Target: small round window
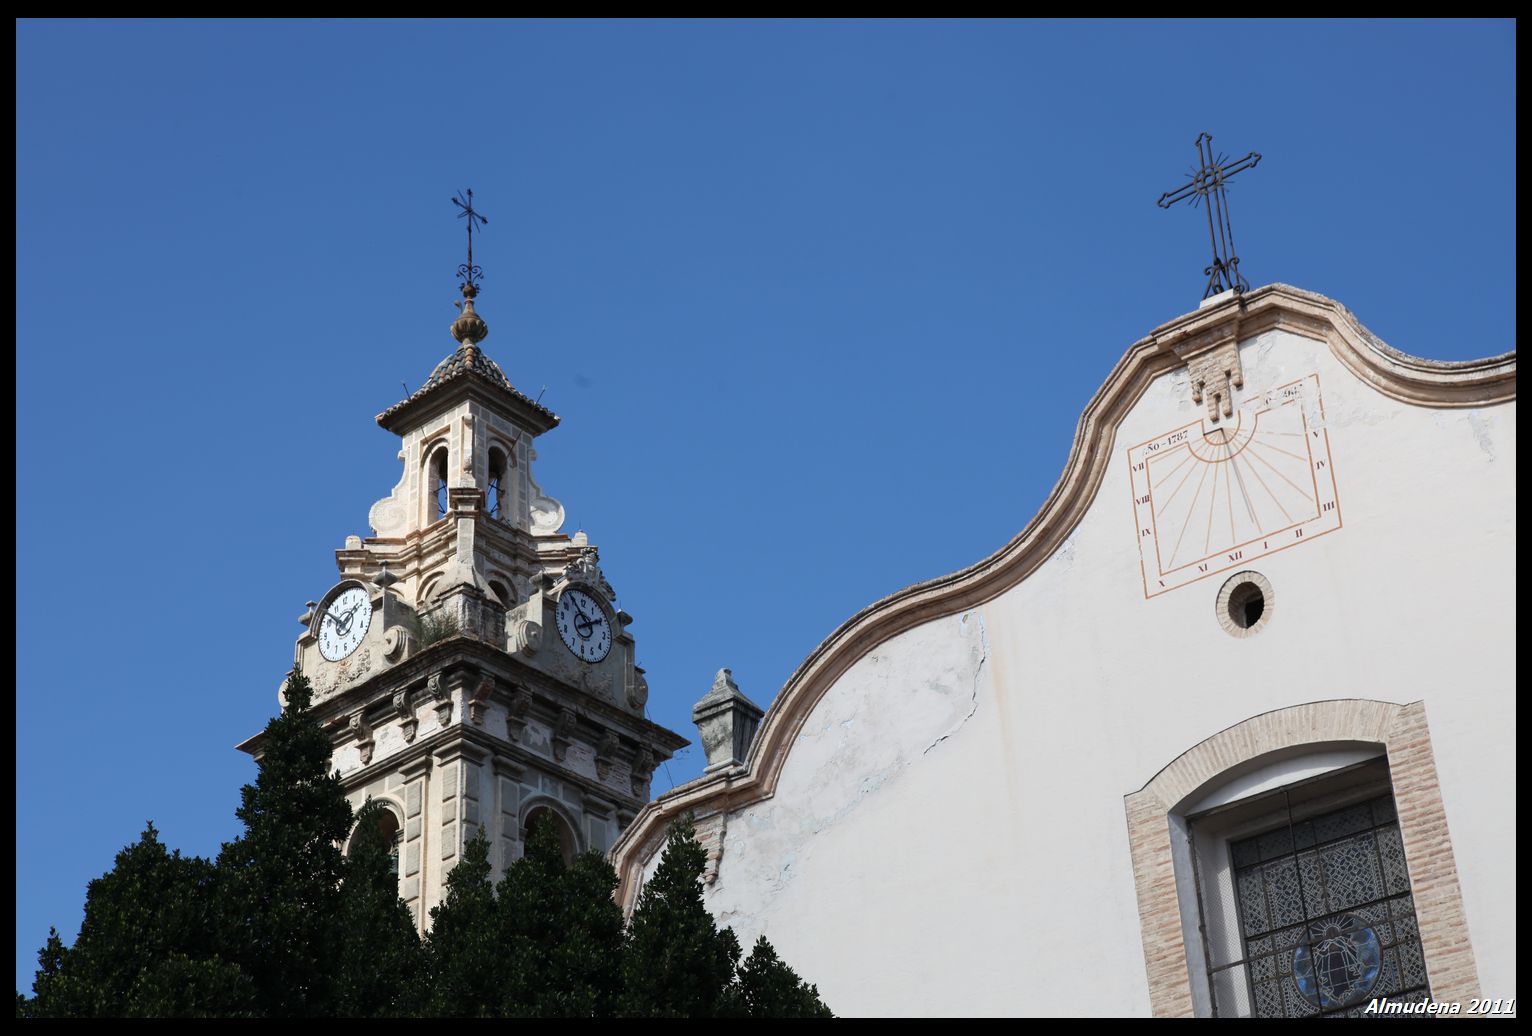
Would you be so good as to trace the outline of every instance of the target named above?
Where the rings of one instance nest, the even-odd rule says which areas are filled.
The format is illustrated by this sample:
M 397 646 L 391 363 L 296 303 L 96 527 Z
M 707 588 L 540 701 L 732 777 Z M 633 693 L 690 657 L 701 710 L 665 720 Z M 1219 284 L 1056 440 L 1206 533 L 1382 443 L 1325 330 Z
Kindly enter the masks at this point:
M 1258 572 L 1245 571 L 1228 578 L 1219 591 L 1216 608 L 1219 623 L 1230 635 L 1241 638 L 1252 636 L 1266 627 L 1270 620 L 1274 603 L 1274 595 L 1270 582 Z

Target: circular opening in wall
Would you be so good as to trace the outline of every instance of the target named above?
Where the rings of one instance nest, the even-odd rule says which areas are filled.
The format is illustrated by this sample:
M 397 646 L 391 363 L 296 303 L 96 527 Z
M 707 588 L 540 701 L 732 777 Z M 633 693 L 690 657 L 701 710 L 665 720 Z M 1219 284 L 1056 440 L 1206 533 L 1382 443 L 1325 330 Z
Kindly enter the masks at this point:
M 1249 581 L 1236 587 L 1231 595 L 1228 607 L 1231 619 L 1236 626 L 1242 629 L 1248 629 L 1256 624 L 1263 614 L 1265 605 L 1264 596 L 1259 586 Z
M 1248 637 L 1263 629 L 1269 621 L 1274 602 L 1274 595 L 1269 581 L 1257 572 L 1248 571 L 1235 574 L 1224 583 L 1218 595 L 1217 612 L 1220 625 L 1230 634 L 1237 637 Z

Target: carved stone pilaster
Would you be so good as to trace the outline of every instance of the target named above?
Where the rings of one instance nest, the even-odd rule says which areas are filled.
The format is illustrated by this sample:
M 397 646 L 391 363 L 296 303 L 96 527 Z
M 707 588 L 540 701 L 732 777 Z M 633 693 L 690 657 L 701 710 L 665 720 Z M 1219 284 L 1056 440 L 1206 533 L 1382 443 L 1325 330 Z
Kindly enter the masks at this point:
M 627 685 L 627 699 L 629 706 L 635 709 L 642 709 L 647 702 L 649 691 L 644 669 L 635 665 L 629 670 Z
M 373 756 L 375 744 L 372 728 L 367 722 L 362 712 L 358 711 L 350 716 L 348 723 L 348 729 L 357 742 L 362 764 L 366 765 L 370 763 Z
M 474 724 L 482 726 L 494 685 L 493 677 L 486 675 L 481 677 L 468 701 L 469 719 Z
M 572 741 L 575 727 L 575 717 L 573 709 L 565 706 L 560 712 L 552 734 L 552 749 L 555 760 L 562 762 Z
M 507 710 L 507 735 L 509 740 L 513 742 L 519 742 L 525 729 L 532 701 L 530 692 L 524 687 L 517 687 L 510 700 Z
M 526 617 L 523 610 L 519 609 L 507 617 L 507 650 L 512 653 L 519 653 L 527 657 L 534 656 L 540 647 L 542 639 L 542 626 Z
M 640 748 L 634 759 L 630 773 L 630 778 L 632 794 L 636 797 L 647 798 L 653 771 L 656 764 L 654 756 L 651 750 L 646 746 Z
M 597 746 L 595 760 L 598 779 L 605 781 L 609 775 L 619 747 L 619 742 L 615 734 L 611 731 L 607 731 L 600 740 Z
M 446 727 L 450 722 L 452 713 L 452 703 L 450 691 L 446 686 L 440 673 L 435 673 L 428 676 L 427 692 L 434 701 L 439 723 L 442 727 Z
M 417 733 L 418 720 L 413 707 L 410 702 L 410 693 L 408 689 L 401 689 L 392 696 L 392 706 L 395 713 L 401 720 L 401 732 L 406 743 L 412 743 Z

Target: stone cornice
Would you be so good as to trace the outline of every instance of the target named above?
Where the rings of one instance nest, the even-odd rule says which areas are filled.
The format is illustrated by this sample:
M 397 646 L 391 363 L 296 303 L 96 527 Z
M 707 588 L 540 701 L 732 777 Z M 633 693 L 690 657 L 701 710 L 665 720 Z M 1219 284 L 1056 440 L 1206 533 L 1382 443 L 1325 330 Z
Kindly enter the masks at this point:
M 439 412 L 445 412 L 465 400 L 477 401 L 507 415 L 517 424 L 530 430 L 533 435 L 539 435 L 557 426 L 560 419 L 551 411 L 512 387 L 499 385 L 470 369 L 464 369 L 435 384 L 430 384 L 377 416 L 377 423 L 386 430 L 402 435 L 415 426 L 424 423 Z
M 408 771 L 413 767 L 422 772 L 433 769 L 437 764 L 465 758 L 482 764 L 488 762 L 505 776 L 514 776 L 505 764 L 524 769 L 532 767 L 578 789 L 584 799 L 594 799 L 628 808 L 637 807 L 643 800 L 617 790 L 561 765 L 551 758 L 531 751 L 474 727 L 454 724 L 418 739 L 409 748 L 410 762 L 401 762 L 397 753 L 341 775 L 342 787 L 348 791 L 362 787 L 391 773 Z
M 1394 400 L 1429 407 L 1485 406 L 1515 399 L 1515 353 L 1462 362 L 1441 362 L 1410 356 L 1385 345 L 1337 301 L 1285 285 L 1273 284 L 1177 318 L 1130 346 L 1082 413 L 1063 474 L 1034 518 L 1002 549 L 963 570 L 905 588 L 857 612 L 812 651 L 775 697 L 754 739 L 746 765 L 705 776 L 674 789 L 646 806 L 613 846 L 611 857 L 620 874 L 618 901 L 628 909 L 635 903 L 645 847 L 654 845 L 672 820 L 690 810 L 702 818 L 771 798 L 790 748 L 811 711 L 837 679 L 873 648 L 918 625 L 983 604 L 1021 582 L 1047 560 L 1078 524 L 1096 495 L 1111 459 L 1117 427 L 1155 378 L 1218 346 L 1277 328 L 1321 342 L 1362 381 Z
M 575 707 L 582 717 L 616 730 L 641 743 L 673 753 L 691 743 L 687 739 L 641 716 L 637 716 L 582 692 L 574 700 L 556 693 L 552 688 L 563 687 L 556 679 L 487 644 L 459 635 L 422 649 L 404 661 L 313 705 L 312 710 L 317 720 L 332 733 L 334 744 L 341 744 L 351 736 L 337 726 L 344 718 L 360 711 L 365 715 L 386 708 L 394 692 L 403 687 L 422 688 L 431 675 L 469 667 L 498 677 L 506 683 L 525 686 L 541 698 Z M 264 730 L 236 746 L 239 750 L 258 757 L 264 740 Z M 504 700 L 510 692 L 504 686 L 496 691 L 495 700 Z

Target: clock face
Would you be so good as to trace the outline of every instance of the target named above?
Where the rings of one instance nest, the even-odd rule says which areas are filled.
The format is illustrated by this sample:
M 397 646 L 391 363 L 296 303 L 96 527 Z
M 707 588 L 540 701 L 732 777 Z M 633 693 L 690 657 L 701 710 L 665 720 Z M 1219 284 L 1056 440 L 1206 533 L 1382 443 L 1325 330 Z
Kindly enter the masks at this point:
M 560 598 L 556 612 L 556 621 L 561 637 L 568 648 L 579 658 L 588 663 L 600 662 L 609 652 L 612 641 L 612 628 L 606 612 L 593 596 L 579 589 L 567 589 Z
M 319 634 L 319 645 L 322 656 L 329 661 L 338 661 L 350 655 L 361 643 L 369 627 L 372 609 L 367 592 L 362 587 L 351 586 L 331 599 L 321 616 Z
M 1311 374 L 1254 398 L 1219 427 L 1197 420 L 1127 450 L 1146 599 L 1291 547 L 1301 545 L 1341 527 L 1340 509 L 1317 373 Z

